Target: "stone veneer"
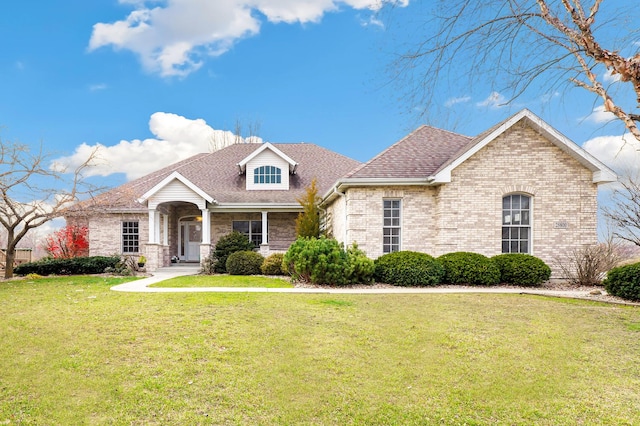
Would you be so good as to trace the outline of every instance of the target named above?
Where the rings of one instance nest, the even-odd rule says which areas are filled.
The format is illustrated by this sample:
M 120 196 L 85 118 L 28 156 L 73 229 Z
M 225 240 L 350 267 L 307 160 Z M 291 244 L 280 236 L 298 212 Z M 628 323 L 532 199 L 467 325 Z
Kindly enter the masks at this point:
M 592 182 L 592 173 L 569 155 L 548 141 L 530 127 L 519 122 L 453 170 L 451 182 L 437 186 L 354 187 L 347 189 L 344 197 L 336 199 L 327 209 L 333 221 L 334 237 L 349 244 L 355 241 L 372 259 L 382 255 L 382 238 L 383 198 L 402 199 L 402 212 L 401 249 L 424 252 L 435 256 L 456 251 L 469 251 L 491 256 L 501 253 L 502 197 L 515 192 L 532 196 L 532 254 L 540 258 L 554 269 L 555 259 L 574 249 L 597 242 L 597 185 Z

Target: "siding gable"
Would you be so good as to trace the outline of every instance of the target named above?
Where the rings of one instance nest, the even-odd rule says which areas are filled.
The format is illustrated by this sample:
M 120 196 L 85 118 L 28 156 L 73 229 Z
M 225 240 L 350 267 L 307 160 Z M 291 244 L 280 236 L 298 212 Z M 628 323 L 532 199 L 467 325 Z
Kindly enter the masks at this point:
M 289 190 L 289 163 L 270 149 L 265 149 L 249 161 L 246 163 L 246 190 Z M 279 168 L 281 172 L 281 183 L 254 183 L 254 170 L 263 166 L 273 166 Z
M 151 196 L 148 201 L 149 205 L 149 208 L 155 208 L 160 204 L 165 202 L 180 201 L 188 202 L 197 205 L 201 209 L 206 208 L 206 201 L 192 189 L 178 179 L 173 179 Z

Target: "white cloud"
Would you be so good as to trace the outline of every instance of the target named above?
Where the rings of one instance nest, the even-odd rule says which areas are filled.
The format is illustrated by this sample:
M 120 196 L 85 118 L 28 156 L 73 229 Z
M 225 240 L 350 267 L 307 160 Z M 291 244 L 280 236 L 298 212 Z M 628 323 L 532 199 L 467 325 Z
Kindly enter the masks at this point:
M 598 124 L 607 123 L 616 118 L 615 117 L 614 114 L 605 110 L 604 104 L 593 109 L 592 113 L 588 116 L 579 118 L 579 121 L 586 121 Z
M 237 40 L 255 35 L 259 32 L 262 17 L 273 23 L 298 23 L 319 22 L 325 13 L 336 11 L 343 5 L 359 10 L 367 9 L 375 12 L 389 2 L 401 6 L 406 6 L 410 0 L 227 0 L 223 1 L 201 0 L 120 0 L 121 4 L 131 5 L 134 9 L 125 19 L 111 23 L 98 23 L 94 25 L 88 48 L 92 51 L 101 47 L 110 46 L 117 50 L 123 49 L 132 51 L 139 56 L 144 67 L 151 72 L 156 72 L 163 76 L 184 76 L 200 68 L 205 57 L 223 55 Z
M 629 132 L 623 136 L 606 136 L 598 137 L 588 140 L 583 146 L 584 149 L 618 173 L 634 175 L 640 172 L 640 142 L 633 137 Z
M 97 83 L 99 84 L 93 84 L 89 86 L 89 90 L 93 92 L 95 91 L 99 91 L 107 89 L 108 86 L 106 84 L 102 83 Z
M 505 105 L 507 101 L 505 97 L 501 94 L 497 92 L 492 92 L 486 99 L 482 101 L 475 104 L 480 107 L 488 107 L 494 109 L 499 108 Z
M 59 170 L 63 167 L 74 169 L 81 165 L 97 147 L 98 152 L 96 164 L 87 170 L 84 176 L 106 176 L 116 173 L 124 173 L 129 180 L 137 178 L 156 170 L 199 153 L 208 152 L 235 143 L 243 143 L 248 142 L 261 143 L 263 139 L 256 137 L 244 138 L 234 135 L 231 131 L 216 130 L 212 128 L 202 119 L 189 119 L 175 114 L 160 112 L 152 114 L 149 123 L 150 131 L 157 137 L 142 140 L 138 139 L 128 141 L 123 139 L 116 145 L 108 146 L 98 143 L 91 145 L 84 143 L 77 147 L 71 156 L 55 159 L 51 167 Z
M 603 77 L 605 82 L 610 84 L 620 82 L 620 74 L 613 74 L 613 70 L 612 69 L 608 69 L 605 73 Z
M 448 99 L 445 103 L 444 105 L 448 108 L 460 103 L 466 103 L 470 101 L 472 97 L 467 96 L 463 96 L 461 97 L 457 97 Z

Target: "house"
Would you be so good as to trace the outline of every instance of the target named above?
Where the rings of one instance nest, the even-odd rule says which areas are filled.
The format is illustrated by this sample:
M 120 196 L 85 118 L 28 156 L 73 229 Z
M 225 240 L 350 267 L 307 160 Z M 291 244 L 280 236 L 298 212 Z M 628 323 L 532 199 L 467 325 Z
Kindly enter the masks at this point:
M 85 201 L 69 212 L 68 221 L 89 227 L 90 254 L 146 254 L 149 269 L 169 264 L 171 256 L 177 256 L 183 261 L 199 261 L 208 255 L 220 237 L 234 230 L 245 233 L 264 254 L 285 250 L 295 240 L 294 219 L 302 209 L 298 202 L 312 179 L 316 177 L 328 226 L 335 238 L 348 244 L 355 242 L 372 258 L 397 250 L 412 250 L 437 255 L 457 251 L 471 251 L 489 256 L 511 252 L 531 253 L 552 265 L 555 259 L 568 251 L 597 242 L 597 186 L 617 180 L 614 172 L 528 110 L 524 110 L 473 138 L 423 125 L 366 163 L 361 163 L 312 144 L 237 144 L 212 153 L 198 155 L 116 188 L 90 201 Z

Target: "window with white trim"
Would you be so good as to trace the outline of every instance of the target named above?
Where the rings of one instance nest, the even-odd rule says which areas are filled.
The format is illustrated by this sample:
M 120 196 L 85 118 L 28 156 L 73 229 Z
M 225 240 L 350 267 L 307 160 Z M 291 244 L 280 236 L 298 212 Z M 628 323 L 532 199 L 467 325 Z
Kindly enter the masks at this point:
M 273 166 L 261 166 L 254 169 L 254 184 L 281 184 L 281 169 L 277 167 Z
M 401 200 L 397 199 L 389 199 L 387 200 L 383 200 L 383 253 L 388 253 L 400 251 L 401 225 Z
M 503 197 L 502 218 L 502 253 L 531 253 L 531 197 L 521 194 L 513 194 Z
M 139 253 L 139 221 L 122 221 L 122 253 Z
M 253 242 L 256 247 L 259 247 L 262 242 L 262 220 L 258 221 L 232 221 L 232 227 L 233 231 L 239 232 L 247 236 L 248 239 Z

